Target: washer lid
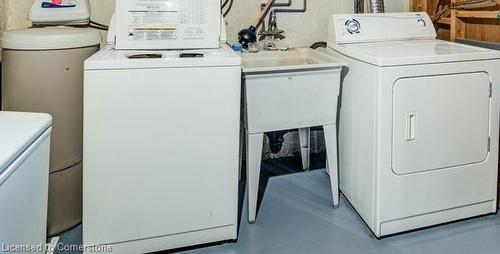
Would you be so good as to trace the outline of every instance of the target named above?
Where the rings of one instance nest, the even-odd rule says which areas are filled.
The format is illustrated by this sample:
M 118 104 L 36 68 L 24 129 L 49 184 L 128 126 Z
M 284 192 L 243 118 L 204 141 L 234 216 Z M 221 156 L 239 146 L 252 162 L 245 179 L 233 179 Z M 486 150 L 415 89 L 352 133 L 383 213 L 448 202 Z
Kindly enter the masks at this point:
M 241 57 L 225 44 L 219 49 L 182 50 L 117 50 L 110 46 L 93 55 L 85 61 L 85 70 L 113 70 L 136 69 L 171 68 L 186 68 L 209 67 L 236 66 L 241 66 Z
M 2 112 L 0 114 L 0 176 L 6 168 L 21 154 L 42 134 L 49 128 L 51 127 L 52 122 L 52 118 L 49 114 L 29 113 Z
M 340 53 L 365 62 L 378 66 L 396 66 L 422 64 L 468 61 L 500 59 L 500 51 L 493 50 L 471 46 L 433 39 L 431 40 L 413 40 L 384 42 L 366 43 L 338 44 L 331 44 L 328 46 Z
M 86 28 L 54 27 L 49 27 L 45 28 L 34 28 L 8 31 L 3 33 L 2 43 L 2 47 L 6 49 L 21 50 L 50 50 L 86 47 L 100 44 L 101 40 L 101 35 L 97 30 Z

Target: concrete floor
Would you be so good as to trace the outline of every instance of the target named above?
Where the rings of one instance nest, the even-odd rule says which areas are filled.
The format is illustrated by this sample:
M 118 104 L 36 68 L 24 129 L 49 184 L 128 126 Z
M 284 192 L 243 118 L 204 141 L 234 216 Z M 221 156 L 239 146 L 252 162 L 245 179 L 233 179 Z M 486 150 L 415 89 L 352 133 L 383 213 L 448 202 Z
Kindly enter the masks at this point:
M 310 172 L 294 172 L 300 162 L 296 159 L 274 160 L 263 164 L 263 196 L 256 223 L 250 225 L 246 219 L 246 204 L 244 204 L 239 234 L 239 240 L 235 243 L 226 243 L 181 250 L 182 254 L 241 254 L 270 253 L 277 254 L 308 253 L 377 254 L 408 254 L 413 253 L 438 254 L 466 254 L 470 253 L 493 254 L 500 254 L 500 215 L 494 215 L 477 218 L 377 240 L 346 200 L 342 197 L 339 209 L 333 209 L 330 194 L 329 179 L 324 170 L 314 170 Z M 60 236 L 63 243 L 77 244 L 81 243 L 81 226 Z

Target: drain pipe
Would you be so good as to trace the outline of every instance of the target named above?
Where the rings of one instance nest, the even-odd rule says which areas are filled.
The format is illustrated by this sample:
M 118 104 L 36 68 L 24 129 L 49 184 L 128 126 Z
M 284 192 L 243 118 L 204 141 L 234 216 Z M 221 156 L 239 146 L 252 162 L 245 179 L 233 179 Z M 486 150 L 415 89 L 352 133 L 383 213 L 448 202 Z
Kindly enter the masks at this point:
M 385 9 L 384 0 L 368 0 L 368 8 L 370 13 L 384 13 L 385 11 Z
M 363 0 L 354 0 L 354 12 L 355 14 L 364 13 L 365 1 Z

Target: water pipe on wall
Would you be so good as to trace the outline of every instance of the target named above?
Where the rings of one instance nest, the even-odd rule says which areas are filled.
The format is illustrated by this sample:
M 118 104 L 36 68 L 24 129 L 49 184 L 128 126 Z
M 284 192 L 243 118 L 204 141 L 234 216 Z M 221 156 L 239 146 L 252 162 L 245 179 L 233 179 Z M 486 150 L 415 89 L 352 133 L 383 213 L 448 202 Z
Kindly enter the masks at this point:
M 292 0 L 288 0 L 287 2 L 276 2 L 272 4 L 272 7 L 291 7 L 292 3 Z M 267 31 L 268 31 L 267 27 L 266 26 L 265 20 L 266 16 L 262 17 L 262 27 L 260 32 L 258 33 L 261 35 Z M 262 3 L 260 7 L 261 7 L 261 11 L 265 9 L 266 7 L 266 3 Z
M 274 13 L 274 15 L 277 13 L 303 13 L 307 11 L 307 0 L 303 0 L 303 7 L 298 9 L 290 9 L 286 8 L 278 9 L 273 9 L 271 12 L 271 17 Z M 288 1 L 290 2 L 283 5 L 281 6 L 291 6 L 291 1 Z M 278 5 L 274 4 L 276 5 L 274 6 L 280 6 Z
M 296 9 L 284 8 L 273 9 L 270 14 L 269 16 L 268 27 L 267 31 L 262 32 L 261 35 L 261 39 L 262 39 L 268 36 L 272 36 L 274 40 L 275 39 L 283 39 L 286 37 L 283 35 L 284 31 L 277 28 L 277 13 L 303 13 L 307 11 L 307 0 L 303 0 L 303 7 L 301 8 Z M 291 0 L 287 3 L 282 5 L 283 6 L 287 6 L 287 7 L 291 6 Z

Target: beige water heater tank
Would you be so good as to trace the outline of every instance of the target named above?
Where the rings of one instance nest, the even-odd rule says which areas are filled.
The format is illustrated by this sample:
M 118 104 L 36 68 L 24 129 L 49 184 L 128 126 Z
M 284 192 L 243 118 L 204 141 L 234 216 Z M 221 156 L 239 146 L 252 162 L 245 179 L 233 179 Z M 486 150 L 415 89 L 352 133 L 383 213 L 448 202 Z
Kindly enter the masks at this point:
M 98 51 L 101 39 L 99 31 L 85 28 L 54 27 L 52 28 L 36 28 L 10 31 L 3 34 L 2 43 L 3 50 L 2 57 L 2 110 L 50 113 L 53 117 L 53 130 L 51 148 L 48 211 L 48 232 L 50 236 L 58 234 L 81 223 L 82 213 L 82 158 L 83 66 L 84 60 Z

